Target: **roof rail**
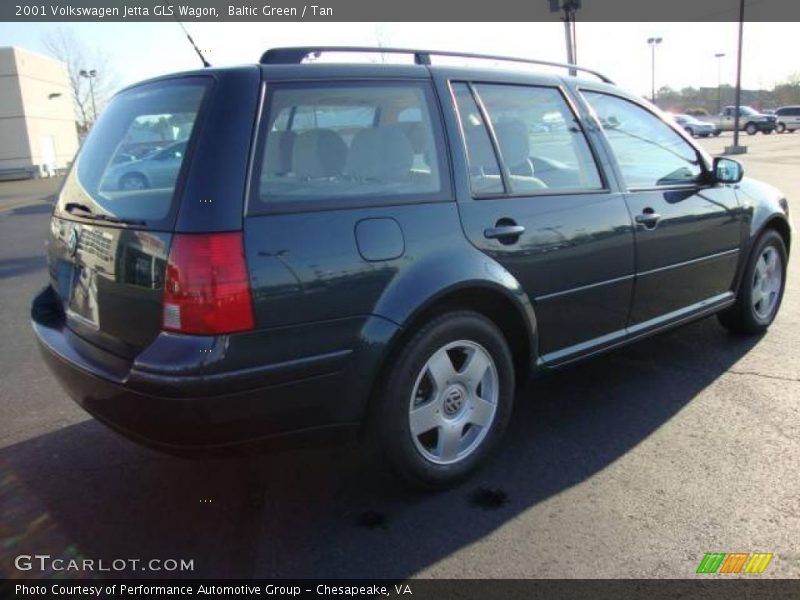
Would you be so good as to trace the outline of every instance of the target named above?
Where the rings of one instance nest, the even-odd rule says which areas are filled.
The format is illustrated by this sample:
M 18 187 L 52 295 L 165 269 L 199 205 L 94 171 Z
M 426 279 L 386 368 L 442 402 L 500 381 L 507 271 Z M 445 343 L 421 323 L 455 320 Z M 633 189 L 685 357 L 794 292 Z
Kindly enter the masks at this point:
M 260 64 L 300 64 L 307 56 L 331 52 L 380 54 L 384 53 L 413 55 L 415 63 L 421 65 L 431 65 L 431 56 L 438 56 L 523 63 L 569 69 L 570 72 L 581 71 L 595 76 L 605 83 L 614 84 L 612 80 L 599 72 L 573 64 L 505 56 L 478 54 L 459 52 L 394 48 L 372 47 L 342 46 L 344 47 L 289 47 L 268 49 L 261 57 Z

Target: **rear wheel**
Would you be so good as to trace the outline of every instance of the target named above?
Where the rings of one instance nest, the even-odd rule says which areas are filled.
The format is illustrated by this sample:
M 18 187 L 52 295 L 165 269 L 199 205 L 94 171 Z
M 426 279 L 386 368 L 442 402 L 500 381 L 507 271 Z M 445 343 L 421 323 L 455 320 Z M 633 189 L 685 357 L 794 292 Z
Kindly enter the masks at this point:
M 484 461 L 501 438 L 510 417 L 514 391 L 514 373 L 511 353 L 501 332 L 492 322 L 480 314 L 469 311 L 458 311 L 444 314 L 423 326 L 405 346 L 391 368 L 375 418 L 379 442 L 393 467 L 408 482 L 415 486 L 430 489 L 448 487 L 465 478 Z
M 120 178 L 119 187 L 122 190 L 141 190 L 146 189 L 150 186 L 147 180 L 141 173 L 127 173 Z
M 776 127 L 776 132 L 780 134 L 784 133 L 787 129 L 785 124 L 781 122 L 779 122 Z
M 719 321 L 726 328 L 736 333 L 755 334 L 764 332 L 773 321 L 779 309 L 784 291 L 787 253 L 783 238 L 774 230 L 770 229 L 765 231 L 759 239 L 749 259 L 744 273 L 736 303 L 718 314 Z
M 696 137 L 695 136 L 693 129 L 689 127 L 688 127 L 684 129 L 688 135 L 692 137 Z

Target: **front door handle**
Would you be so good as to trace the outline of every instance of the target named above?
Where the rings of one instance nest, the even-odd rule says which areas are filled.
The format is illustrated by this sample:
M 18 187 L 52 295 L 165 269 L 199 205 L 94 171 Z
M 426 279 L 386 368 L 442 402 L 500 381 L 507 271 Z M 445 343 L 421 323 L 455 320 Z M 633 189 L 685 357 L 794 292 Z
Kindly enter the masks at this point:
M 636 223 L 644 225 L 647 228 L 654 228 L 657 224 L 661 218 L 661 215 L 657 213 L 651 208 L 645 208 L 642 213 L 636 216 L 635 219 Z
M 524 226 L 513 224 L 515 225 L 501 225 L 490 228 L 484 229 L 484 236 L 488 239 L 497 239 L 503 241 L 515 241 L 515 239 L 520 237 L 525 231 L 525 227 Z

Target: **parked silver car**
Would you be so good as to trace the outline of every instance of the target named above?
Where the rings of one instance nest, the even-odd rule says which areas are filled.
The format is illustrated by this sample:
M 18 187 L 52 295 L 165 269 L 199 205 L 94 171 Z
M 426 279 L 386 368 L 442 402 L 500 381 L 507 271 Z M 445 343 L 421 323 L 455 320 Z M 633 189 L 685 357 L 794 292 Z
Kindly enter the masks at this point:
M 791 133 L 800 128 L 800 106 L 786 106 L 777 109 L 775 113 L 777 120 L 776 131 L 779 133 L 789 132 Z
M 711 135 L 719 136 L 720 132 L 716 126 L 712 123 L 702 121 L 691 115 L 685 114 L 677 114 L 672 117 L 687 133 L 693 137 L 707 137 Z
M 186 150 L 187 141 L 181 141 L 147 155 L 140 159 L 111 165 L 104 175 L 102 188 L 106 190 L 137 190 L 170 187 L 174 185 Z

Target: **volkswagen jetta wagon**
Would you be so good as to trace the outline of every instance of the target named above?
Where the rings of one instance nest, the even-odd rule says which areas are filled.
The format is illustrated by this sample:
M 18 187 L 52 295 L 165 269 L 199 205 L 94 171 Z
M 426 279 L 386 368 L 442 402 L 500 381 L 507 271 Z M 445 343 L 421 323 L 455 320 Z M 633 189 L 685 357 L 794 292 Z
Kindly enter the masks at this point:
M 515 385 L 533 372 L 554 369 L 711 314 L 732 331 L 754 335 L 768 328 L 781 304 L 790 244 L 789 208 L 781 191 L 743 177 L 742 166 L 731 158 L 711 158 L 659 110 L 591 71 L 588 78 L 551 74 L 527 64 L 516 70 L 496 68 L 502 58 L 454 55 L 471 66 L 454 66 L 434 53 L 415 50 L 298 48 L 268 50 L 258 65 L 206 69 L 153 79 L 124 89 L 111 100 L 80 150 L 55 204 L 48 240 L 49 285 L 34 299 L 31 318 L 44 358 L 70 395 L 94 417 L 127 437 L 168 450 L 226 447 L 289 432 L 354 427 L 380 446 L 393 469 L 412 483 L 431 488 L 451 485 L 473 471 L 497 445 L 511 416 Z M 181 150 L 141 161 L 115 161 L 145 140 Z M 394 53 L 409 64 L 376 63 L 361 57 L 370 52 Z M 347 53 L 356 62 L 325 62 Z

